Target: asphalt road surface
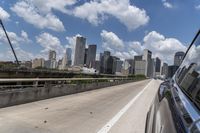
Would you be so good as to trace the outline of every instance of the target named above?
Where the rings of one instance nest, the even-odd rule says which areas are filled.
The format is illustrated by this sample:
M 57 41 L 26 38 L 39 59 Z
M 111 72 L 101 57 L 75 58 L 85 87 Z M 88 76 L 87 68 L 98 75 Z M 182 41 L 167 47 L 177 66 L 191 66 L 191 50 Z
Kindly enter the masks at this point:
M 0 133 L 108 133 L 144 133 L 146 114 L 152 102 L 159 85 L 162 82 L 158 80 L 145 80 L 142 81 L 124 84 L 81 93 L 59 97 L 15 106 L 0 109 Z

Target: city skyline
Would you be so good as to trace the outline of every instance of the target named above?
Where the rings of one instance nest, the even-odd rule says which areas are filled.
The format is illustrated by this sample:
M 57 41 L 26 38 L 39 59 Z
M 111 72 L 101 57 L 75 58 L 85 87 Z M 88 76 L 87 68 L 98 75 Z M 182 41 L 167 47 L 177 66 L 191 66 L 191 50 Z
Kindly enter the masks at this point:
M 142 53 L 142 51 L 146 48 L 152 51 L 154 57 L 158 56 L 163 60 L 169 64 L 173 64 L 173 56 L 175 52 L 180 51 L 186 52 L 185 51 L 193 37 L 199 26 L 198 22 L 199 2 L 188 2 L 184 1 L 185 5 L 176 0 L 172 2 L 168 1 L 157 1 L 155 2 L 149 1 L 145 4 L 144 2 L 138 0 L 134 1 L 125 0 L 121 1 L 117 0 L 111 0 L 108 4 L 112 5 L 120 13 L 118 14 L 112 11 L 107 12 L 102 5 L 106 4 L 105 1 L 101 0 L 95 2 L 87 1 L 81 1 L 71 0 L 70 2 L 63 3 L 55 7 L 53 2 L 47 6 L 44 2 L 30 1 L 28 4 L 26 0 L 17 1 L 19 0 L 6 2 L 3 0 L 0 3 L 0 14 L 18 55 L 20 60 L 29 60 L 35 57 L 45 57 L 50 49 L 55 49 L 58 54 L 58 57 L 61 58 L 65 52 L 64 49 L 68 47 L 72 48 L 72 53 L 74 53 L 75 39 L 78 36 L 83 36 L 88 39 L 86 45 L 96 43 L 98 48 L 97 55 L 102 51 L 107 50 L 111 51 L 112 55 L 125 59 L 129 58 Z M 0 30 L 0 60 L 14 60 L 3 34 Z M 87 3 L 91 6 L 96 3 L 99 8 L 94 9 L 94 13 L 86 14 L 91 10 L 85 7 Z M 35 14 L 39 20 L 44 20 L 45 23 L 40 23 L 36 22 L 32 18 L 36 17 L 32 14 Z M 192 20 L 193 26 L 189 29 L 188 24 L 189 20 Z M 156 12 L 158 12 L 166 15 L 156 15 Z M 178 17 L 180 12 L 182 12 L 183 17 Z M 125 12 L 128 12 L 127 16 L 121 15 Z M 168 23 L 168 20 L 177 20 L 173 22 Z M 102 13 L 105 18 L 98 14 L 99 10 L 101 15 Z M 136 9 L 138 13 L 133 13 Z M 186 13 L 190 9 L 190 14 Z M 84 9 L 85 13 L 80 11 Z M 169 57 L 165 58 L 167 54 Z
M 158 57 L 152 57 L 152 53 L 153 54 L 150 50 L 146 49 L 143 50 L 143 54 L 137 55 L 136 55 L 132 58 L 130 58 L 123 60 L 116 56 L 113 56 L 110 51 L 105 51 L 101 52 L 99 56 L 100 56 L 99 60 L 96 60 L 95 55 L 96 57 L 97 46 L 94 44 L 88 45 L 88 47 L 85 46 L 85 45 L 87 38 L 81 37 L 80 36 L 76 38 L 75 55 L 72 55 L 71 50 L 70 48 L 66 48 L 66 51 L 62 59 L 56 59 L 56 52 L 51 50 L 49 52 L 49 58 L 48 60 L 44 60 L 43 58 L 38 59 L 34 59 L 32 63 L 33 63 L 32 68 L 42 67 L 47 68 L 62 70 L 67 70 L 71 69 L 76 68 L 76 71 L 80 69 L 80 71 L 84 71 L 85 73 L 90 72 L 97 72 L 103 74 L 126 75 L 144 75 L 147 77 L 151 77 L 149 78 L 160 76 L 168 77 L 172 77 L 180 65 L 183 59 L 185 53 L 181 51 L 176 52 L 174 55 L 174 64 L 170 65 L 167 63 L 163 61 Z M 74 57 L 74 63 L 71 64 L 72 56 Z M 28 65 L 29 67 L 29 62 Z M 80 67 L 78 68 L 75 67 Z

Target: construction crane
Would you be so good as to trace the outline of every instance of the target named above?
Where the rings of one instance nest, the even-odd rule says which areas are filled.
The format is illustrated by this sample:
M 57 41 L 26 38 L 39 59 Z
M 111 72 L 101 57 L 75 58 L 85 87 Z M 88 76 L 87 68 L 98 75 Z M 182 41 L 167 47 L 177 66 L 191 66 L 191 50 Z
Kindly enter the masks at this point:
M 0 23 L 3 29 L 8 41 L 10 46 L 15 58 L 16 62 L 18 66 L 20 65 L 17 57 L 11 42 L 6 31 L 2 21 L 0 18 Z

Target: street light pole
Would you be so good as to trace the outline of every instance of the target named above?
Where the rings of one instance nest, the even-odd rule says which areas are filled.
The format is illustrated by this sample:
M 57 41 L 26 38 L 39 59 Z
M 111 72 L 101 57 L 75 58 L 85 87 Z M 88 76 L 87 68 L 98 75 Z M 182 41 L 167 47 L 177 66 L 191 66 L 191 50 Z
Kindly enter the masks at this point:
M 6 31 L 2 21 L 0 18 L 0 23 L 4 31 L 10 46 L 14 55 L 17 65 L 19 66 L 19 62 L 13 47 L 11 42 Z

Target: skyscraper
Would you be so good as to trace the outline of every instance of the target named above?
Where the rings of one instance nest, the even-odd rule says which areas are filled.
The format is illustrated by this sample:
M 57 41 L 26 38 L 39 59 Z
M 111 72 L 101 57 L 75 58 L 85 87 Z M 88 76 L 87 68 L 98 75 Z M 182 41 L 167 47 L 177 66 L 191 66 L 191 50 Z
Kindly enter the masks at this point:
M 155 63 L 155 72 L 156 76 L 161 75 L 161 60 L 157 57 L 156 56 Z
M 88 57 L 88 48 L 85 49 L 84 58 L 84 65 L 86 65 L 86 61 Z
M 165 75 L 166 78 L 168 75 L 168 64 L 167 63 L 163 63 L 162 70 L 162 75 Z
M 119 58 L 115 56 L 111 56 L 113 61 L 112 68 L 112 74 L 115 74 L 117 69 L 117 61 L 120 60 Z
M 112 72 L 113 68 L 113 60 L 112 56 L 111 56 L 109 51 L 104 51 L 103 55 L 101 52 L 100 55 L 100 73 L 111 74 L 112 74 L 113 70 Z
M 123 62 L 122 73 L 124 75 L 129 75 L 129 69 L 131 65 L 129 64 L 128 60 L 126 60 Z
M 32 68 L 44 67 L 44 59 L 42 58 L 39 59 L 37 58 L 33 60 L 32 64 Z
M 129 64 L 128 67 L 129 65 L 128 70 L 128 74 L 134 74 L 134 59 L 126 59 L 125 62 L 126 62 Z
M 94 69 L 96 69 L 99 73 L 100 69 L 100 61 L 96 60 L 95 62 Z
M 86 38 L 82 37 L 77 37 L 76 40 L 75 54 L 74 59 L 74 65 L 77 66 L 83 66 L 84 64 L 85 49 L 86 42 Z
M 49 60 L 56 60 L 56 52 L 54 50 L 50 50 L 49 53 Z
M 88 51 L 86 61 L 86 66 L 90 68 L 93 67 L 94 67 L 95 63 L 96 56 L 96 52 L 97 46 L 95 45 L 89 45 L 88 47 Z
M 116 72 L 117 72 L 121 73 L 122 69 L 122 67 L 123 61 L 119 60 L 117 60 L 116 63 Z
M 143 56 L 141 55 L 137 56 L 134 56 L 134 73 L 135 75 L 139 75 L 140 74 L 145 75 L 146 66 L 146 62 L 147 61 L 143 60 Z
M 176 52 L 174 58 L 174 65 L 176 66 L 180 66 L 182 61 L 185 54 L 184 52 L 180 51 L 178 52 Z
M 110 57 L 110 52 L 108 51 L 104 51 L 102 58 L 102 73 L 107 73 L 108 71 L 108 61 Z
M 151 76 L 149 77 L 155 77 L 155 68 L 156 62 L 154 57 L 153 59 L 152 57 L 150 66 L 151 70 Z
M 72 49 L 71 48 L 67 48 L 66 50 L 67 60 L 67 66 L 71 66 L 72 62 Z
M 136 60 L 135 63 L 135 75 L 145 75 L 146 63 L 146 61 L 144 60 Z
M 71 55 L 72 53 L 71 48 L 67 48 L 65 54 L 64 52 L 64 57 L 63 57 L 61 65 L 61 69 L 66 69 L 67 66 L 71 66 L 72 60 L 71 59 Z
M 57 64 L 55 63 L 57 63 L 56 60 L 56 52 L 54 50 L 50 50 L 49 53 L 49 61 L 48 62 L 50 63 L 47 63 L 51 66 L 48 66 L 48 68 L 55 69 Z
M 151 66 L 150 68 L 151 62 L 151 60 L 152 52 L 147 49 L 144 49 L 143 54 L 143 61 L 144 59 L 146 63 L 145 66 L 146 64 L 145 69 L 145 76 L 147 77 L 151 77 L 152 73 Z

